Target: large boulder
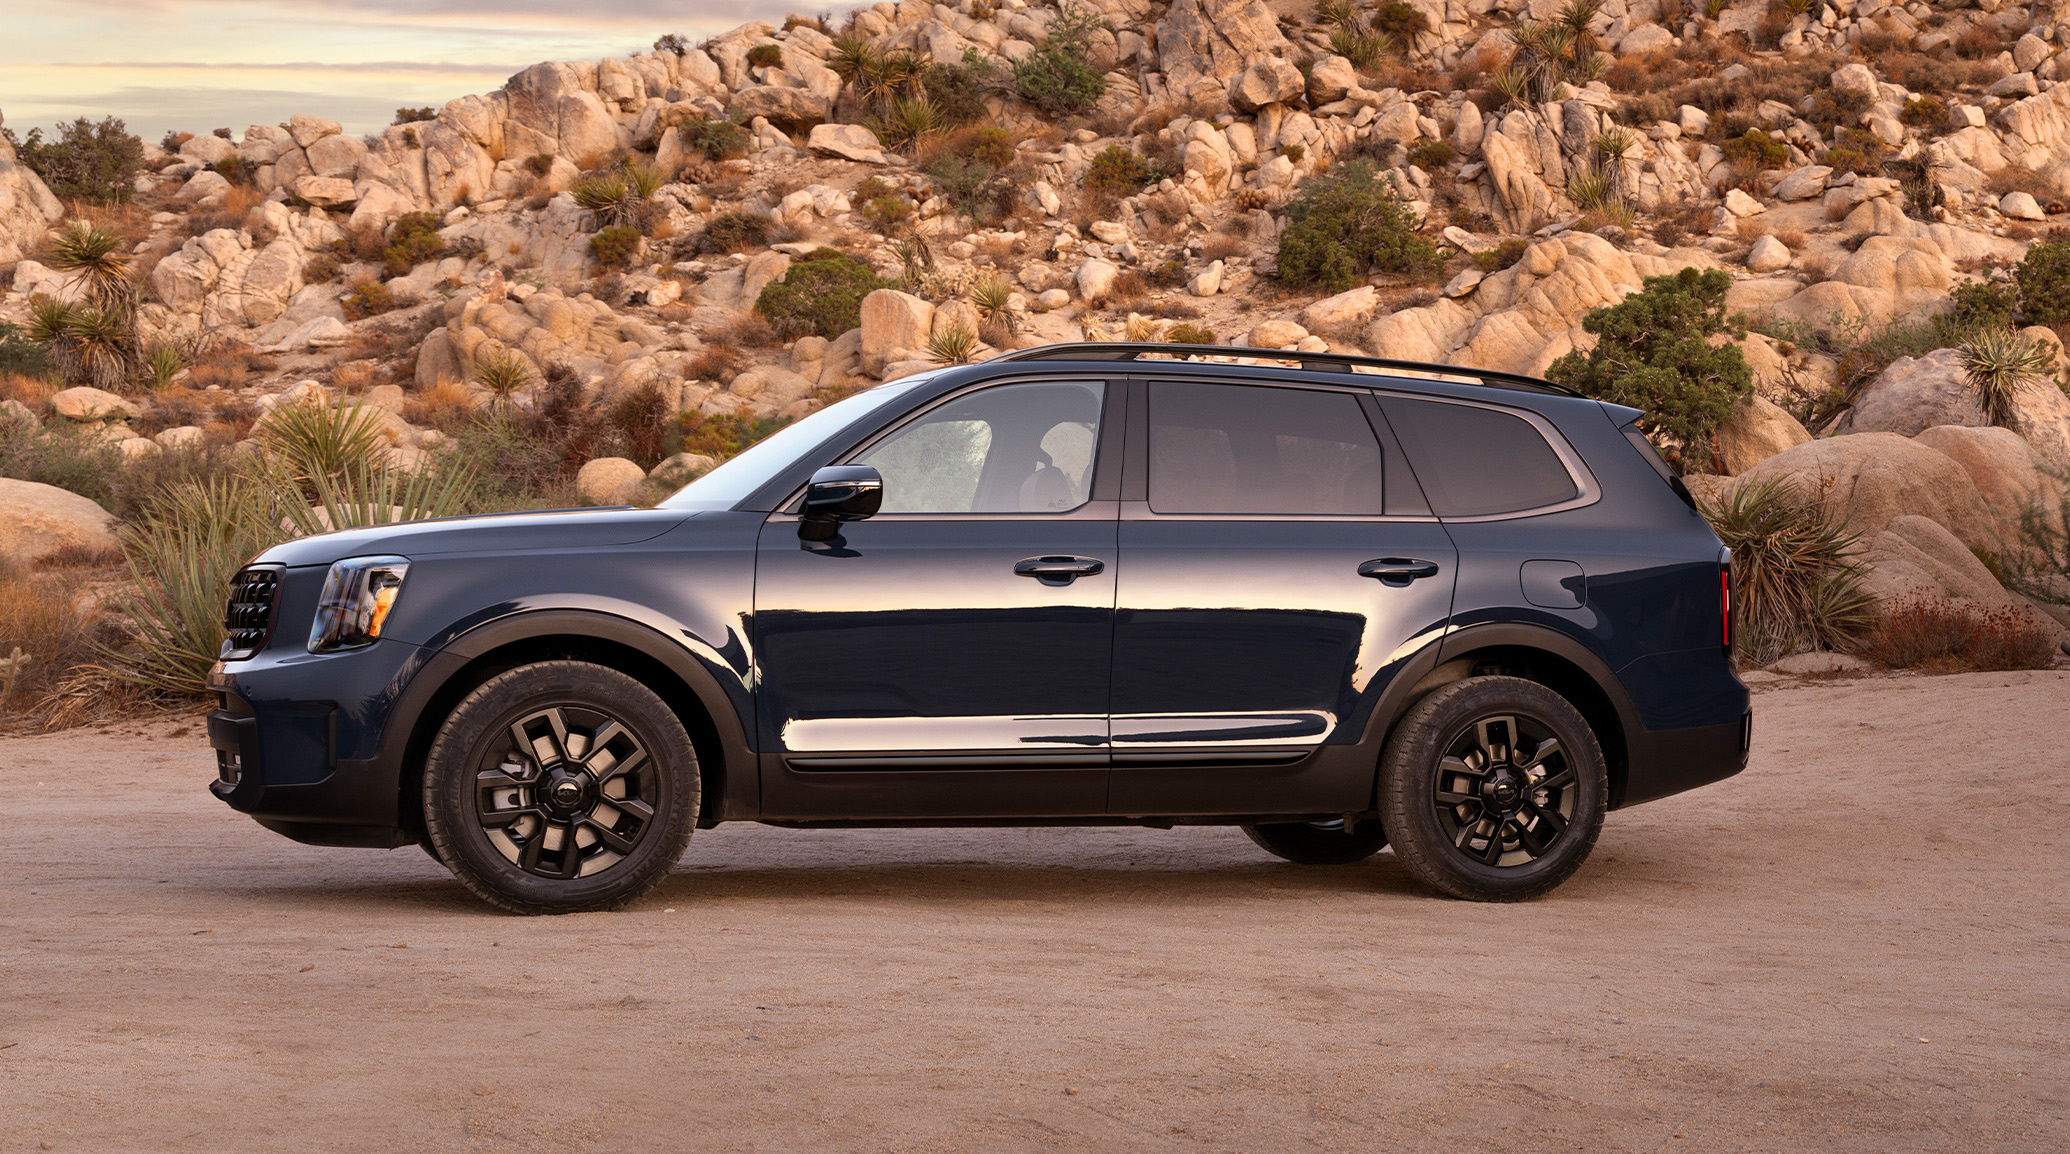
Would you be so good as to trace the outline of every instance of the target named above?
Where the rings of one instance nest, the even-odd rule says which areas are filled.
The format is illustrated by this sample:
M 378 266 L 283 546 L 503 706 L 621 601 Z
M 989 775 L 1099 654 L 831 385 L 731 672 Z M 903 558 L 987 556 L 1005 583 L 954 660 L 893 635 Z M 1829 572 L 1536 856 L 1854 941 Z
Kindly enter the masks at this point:
M 876 136 L 867 128 L 858 125 L 820 124 L 813 127 L 808 138 L 808 148 L 817 154 L 866 163 L 888 163 L 888 158 Z
M 1281 32 L 1278 16 L 1264 0 L 1175 0 L 1154 28 L 1158 67 L 1165 73 L 1169 90 L 1174 94 L 1202 95 L 1224 88 L 1254 62 L 1267 56 L 1284 56 L 1293 48 Z
M 1784 409 L 1756 395 L 1718 427 L 1716 434 L 1718 456 L 1726 475 L 1737 475 L 1780 453 L 1811 440 L 1808 431 Z
M 1940 425 L 1924 430 L 1912 439 L 1947 456 L 1963 468 L 1986 506 L 2008 524 L 2015 522 L 2029 506 L 2045 511 L 2060 508 L 2058 483 L 2037 466 L 2037 454 L 2027 441 L 2005 428 Z
M 586 462 L 578 472 L 576 479 L 577 490 L 584 499 L 597 504 L 609 503 L 620 487 L 630 482 L 636 483 L 645 479 L 648 473 L 635 462 L 622 457 L 599 457 Z
M 861 360 L 864 371 L 873 377 L 881 377 L 892 353 L 925 347 L 931 332 L 934 305 L 923 298 L 894 289 L 878 289 L 864 298 L 860 311 Z
M 741 121 L 749 121 L 756 117 L 766 118 L 773 125 L 794 129 L 817 124 L 825 120 L 831 111 L 832 101 L 827 95 L 805 88 L 759 86 L 743 89 L 732 98 L 729 113 Z
M 1860 390 L 1851 409 L 1834 424 L 1834 432 L 1841 434 L 1881 431 L 1911 437 L 1934 425 L 1974 426 L 1988 424 L 1978 392 L 1969 382 L 1959 349 L 1938 349 L 1919 358 L 1900 357 Z
M 47 229 L 63 218 L 64 208 L 35 172 L 18 162 L 14 148 L 0 136 L 0 271 L 20 260 L 39 243 Z
M 1806 496 L 1821 496 L 1852 530 L 1869 539 L 1884 531 L 1896 517 L 1922 516 L 1945 527 L 1968 547 L 1994 549 L 2000 542 L 1997 524 L 1962 465 L 1928 445 L 1894 433 L 1879 431 L 1812 440 L 1766 459 L 1740 476 L 1739 485 L 1753 485 L 1777 478 Z
M 53 410 L 60 416 L 69 420 L 87 422 L 139 417 L 143 410 L 139 405 L 120 396 L 97 388 L 81 386 L 62 390 L 52 395 L 50 400 Z
M 112 529 L 114 517 L 91 499 L 51 485 L 15 479 L 0 479 L 0 559 L 22 566 L 32 565 L 37 559 L 63 549 L 112 550 L 119 546 Z
M 1253 62 L 1228 89 L 1231 102 L 1240 111 L 1254 112 L 1269 105 L 1287 102 L 1302 92 L 1306 83 L 1299 69 L 1282 59 L 1270 57 Z

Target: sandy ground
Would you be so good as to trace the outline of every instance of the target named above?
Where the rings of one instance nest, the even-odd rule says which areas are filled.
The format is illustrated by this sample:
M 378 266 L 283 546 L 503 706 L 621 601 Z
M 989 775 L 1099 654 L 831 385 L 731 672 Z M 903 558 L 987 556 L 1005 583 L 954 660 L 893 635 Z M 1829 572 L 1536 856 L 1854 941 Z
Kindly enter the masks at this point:
M 0 740 L 8 799 L 0 855 L 0 1150 L 945 1150 L 2050 1151 L 2070 1147 L 2070 845 L 2069 671 L 1812 683 L 1760 693 L 1752 769 L 1729 783 L 1611 816 L 1593 861 L 1550 899 L 1523 906 L 1470 906 L 1421 892 L 1388 853 L 1357 867 L 1301 868 L 1270 859 L 1231 829 L 794 832 L 746 825 L 698 833 L 680 870 L 655 896 L 625 913 L 525 920 L 492 914 L 418 851 L 316 850 L 270 835 L 203 792 L 213 765 L 191 721 Z

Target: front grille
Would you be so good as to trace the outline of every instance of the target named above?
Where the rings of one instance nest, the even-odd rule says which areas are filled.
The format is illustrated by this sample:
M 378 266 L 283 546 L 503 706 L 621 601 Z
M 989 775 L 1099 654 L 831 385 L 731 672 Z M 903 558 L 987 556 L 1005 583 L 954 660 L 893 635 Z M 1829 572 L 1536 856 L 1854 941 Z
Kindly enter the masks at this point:
M 276 617 L 283 572 L 278 566 L 254 566 L 241 570 L 233 579 L 224 614 L 225 638 L 220 655 L 223 660 L 239 660 L 251 657 L 264 648 L 271 634 Z

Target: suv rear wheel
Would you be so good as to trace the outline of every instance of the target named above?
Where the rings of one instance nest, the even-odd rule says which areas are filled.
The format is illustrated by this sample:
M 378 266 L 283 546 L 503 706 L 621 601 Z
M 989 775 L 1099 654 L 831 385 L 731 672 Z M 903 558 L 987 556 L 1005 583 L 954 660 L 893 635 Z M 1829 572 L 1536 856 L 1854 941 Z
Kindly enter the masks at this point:
M 1304 865 L 1331 865 L 1352 864 L 1367 859 L 1387 845 L 1387 836 L 1379 821 L 1369 819 L 1357 823 L 1347 833 L 1344 820 L 1339 818 L 1326 821 L 1251 824 L 1240 827 L 1249 839 L 1265 850 L 1287 861 Z
M 690 739 L 673 710 L 646 686 L 619 671 L 577 661 L 551 661 L 520 667 L 494 677 L 469 694 L 445 721 L 426 761 L 423 801 L 427 833 L 435 853 L 473 893 L 503 910 L 524 915 L 620 908 L 650 891 L 665 878 L 687 845 L 699 800 L 699 767 Z
M 1476 677 L 1442 686 L 1414 705 L 1388 742 L 1381 768 L 1381 812 L 1398 856 L 1422 881 L 1451 896 L 1478 901 L 1519 901 L 1539 896 L 1558 886 L 1581 866 L 1597 841 L 1606 808 L 1607 776 L 1603 754 L 1592 730 L 1570 703 L 1544 685 L 1512 677 Z

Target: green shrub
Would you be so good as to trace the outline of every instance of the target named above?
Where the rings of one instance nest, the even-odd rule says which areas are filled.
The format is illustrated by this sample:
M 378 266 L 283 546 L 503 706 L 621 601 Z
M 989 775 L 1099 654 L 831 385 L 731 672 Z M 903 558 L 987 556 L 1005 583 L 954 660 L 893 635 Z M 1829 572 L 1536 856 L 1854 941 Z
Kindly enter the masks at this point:
M 1217 335 L 1211 328 L 1185 323 L 1180 323 L 1172 326 L 1165 334 L 1164 340 L 1169 343 L 1211 345 L 1216 343 Z
M 1947 121 L 1948 111 L 1945 103 L 1937 97 L 1927 95 L 1908 99 L 1901 110 L 1900 119 L 1902 123 L 1914 127 L 1928 128 L 1942 125 Z
M 1832 167 L 1836 173 L 1849 173 L 1872 176 L 1882 173 L 1882 161 L 1888 147 L 1879 139 L 1869 132 L 1842 128 L 1835 134 L 1835 146 L 1821 154 L 1820 163 Z
M 1439 168 L 1452 162 L 1457 156 L 1456 150 L 1452 144 L 1447 141 L 1439 139 L 1423 139 L 1409 149 L 1407 159 L 1409 163 L 1427 171 Z
M 977 129 L 967 151 L 968 156 L 995 169 L 1002 169 L 1012 164 L 1017 156 L 1013 134 L 1006 129 L 994 126 L 987 126 Z
M 1691 267 L 1673 275 L 1646 278 L 1642 290 L 1614 306 L 1593 310 L 1583 320 L 1584 329 L 1600 338 L 1590 353 L 1570 352 L 1551 365 L 1546 378 L 1591 397 L 1646 410 L 1638 423 L 1649 435 L 1669 441 L 1670 460 L 1693 453 L 1698 465 L 1709 463 L 1713 431 L 1752 394 L 1752 373 L 1738 345 L 1709 343 L 1708 337 L 1740 334 L 1725 313 L 1724 299 L 1732 278 L 1722 270 L 1699 271 Z
M 1413 43 L 1414 36 L 1430 31 L 1429 20 L 1423 12 L 1402 0 L 1387 0 L 1380 5 L 1371 18 L 1370 25 L 1373 30 L 1405 48 Z
M 582 177 L 570 188 L 570 194 L 578 206 L 589 212 L 600 229 L 632 225 L 638 220 L 640 199 L 622 170 Z
M 340 299 L 340 306 L 348 320 L 357 320 L 391 311 L 398 305 L 393 294 L 384 284 L 368 283 L 351 290 Z
M 1128 196 L 1159 179 L 1159 173 L 1149 160 L 1124 145 L 1110 145 L 1094 156 L 1082 180 L 1083 189 L 1097 197 L 1111 199 Z
M 600 265 L 607 267 L 627 266 L 639 250 L 643 239 L 641 232 L 636 228 L 628 226 L 613 226 L 602 229 L 591 237 L 589 244 Z
M 933 100 L 924 95 L 894 98 L 881 116 L 865 118 L 863 124 L 873 132 L 885 148 L 901 152 L 910 152 L 939 132 L 944 125 L 940 111 Z
M 744 413 L 713 415 L 694 411 L 682 413 L 678 419 L 681 430 L 681 448 L 677 451 L 703 454 L 723 461 L 764 439 L 791 423 L 789 418 L 769 417 L 758 418 Z
M 2070 319 L 2070 242 L 2056 241 L 2033 244 L 2014 274 L 2019 287 L 2022 318 L 2029 324 L 2054 325 Z
M 430 106 L 404 107 L 396 109 L 392 125 L 402 125 L 435 120 L 438 115 L 438 108 Z
M 51 374 L 55 369 L 46 346 L 27 338 L 16 325 L 0 321 L 0 373 L 11 373 L 34 377 L 42 377 Z
M 1329 293 L 1345 292 L 1356 285 L 1365 272 L 1421 276 L 1434 275 L 1443 265 L 1434 247 L 1418 233 L 1406 206 L 1392 186 L 1376 177 L 1371 161 L 1360 157 L 1331 172 L 1305 179 L 1285 211 L 1286 223 L 1280 237 L 1278 269 L 1282 282 L 1298 287 L 1317 287 Z
M 326 254 L 321 254 L 304 264 L 303 275 L 306 283 L 314 284 L 327 283 L 336 279 L 342 269 L 336 257 Z
M 698 117 L 687 121 L 679 127 L 679 134 L 691 148 L 701 152 L 709 159 L 716 161 L 738 158 L 746 154 L 751 135 L 745 127 L 729 119 L 713 119 L 706 117 Z
M 921 76 L 921 86 L 940 112 L 943 122 L 950 126 L 958 126 L 984 120 L 988 115 L 983 96 L 999 82 L 991 69 L 979 61 L 974 50 L 967 50 L 961 63 L 932 63 Z
M 1702 503 L 1701 511 L 1733 556 L 1732 600 L 1736 651 L 1743 657 L 1763 666 L 1793 653 L 1816 649 L 1841 650 L 1849 648 L 1874 625 L 1874 599 L 1861 586 L 1866 567 L 1858 560 L 1858 540 L 1818 499 L 1801 496 L 1783 479 L 1772 479 L 1759 485 L 1736 485 L 1716 504 Z
M 129 203 L 133 194 L 133 183 L 142 165 L 143 141 L 127 132 L 123 120 L 109 116 L 96 124 L 82 116 L 69 125 L 60 126 L 58 140 L 45 142 L 40 129 L 31 128 L 26 137 L 17 139 L 12 130 L 0 128 L 0 133 L 16 150 L 19 161 L 40 176 L 54 195 L 64 200 L 79 200 L 97 204 Z
M 1757 170 L 1780 167 L 1789 161 L 1790 151 L 1787 142 L 1760 129 L 1749 129 L 1744 135 L 1726 141 L 1721 148 L 1726 160 L 1746 170 Z
M 1106 79 L 1092 68 L 1088 59 L 1092 34 L 1105 25 L 1100 13 L 1069 0 L 1065 0 L 1059 13 L 1050 21 L 1042 44 L 1030 55 L 1012 64 L 1013 84 L 1020 95 L 1045 113 L 1053 116 L 1077 114 L 1092 106 L 1106 91 Z
M 783 279 L 763 287 L 755 308 L 774 325 L 783 340 L 812 335 L 833 339 L 859 326 L 861 300 L 877 289 L 896 287 L 895 283 L 881 278 L 869 264 L 830 248 L 817 249 L 794 262 Z
M 65 420 L 52 421 L 49 430 L 30 423 L 0 420 L 0 476 L 52 485 L 104 503 L 109 497 L 112 480 L 123 462 L 119 450 L 99 440 L 94 432 Z
M 773 227 L 772 219 L 761 214 L 744 211 L 734 211 L 716 215 L 704 226 L 703 247 L 710 251 L 729 252 L 741 252 L 766 245 Z
M 1328 42 L 1333 52 L 1348 59 L 1360 72 L 1369 72 L 1378 67 L 1384 57 L 1387 45 L 1383 38 L 1367 30 L 1351 25 L 1342 25 L 1331 29 L 1328 35 Z
M 2013 326 L 2019 303 L 2019 290 L 2017 284 L 1991 281 L 1960 283 L 1951 289 L 1950 296 L 1954 305 L 1953 316 L 1956 321 L 1966 326 L 1977 328 L 2008 328 Z
M 2055 365 L 2055 351 L 2022 337 L 2008 327 L 1990 327 L 1981 330 L 1960 348 L 1968 382 L 1977 392 L 1988 419 L 1995 425 L 2009 426 L 2015 414 L 2018 394 L 2047 380 Z
M 439 231 L 443 221 L 438 215 L 428 212 L 410 212 L 402 215 L 391 225 L 387 244 L 383 251 L 383 271 L 385 278 L 405 275 L 418 264 L 438 258 L 444 250 L 444 241 Z
M 253 183 L 257 168 L 242 157 L 225 157 L 211 165 L 211 169 L 233 185 L 240 186 L 247 186 Z
M 1491 273 L 1514 266 L 1529 247 L 1528 242 L 1520 238 L 1509 238 L 1502 241 L 1494 248 L 1473 254 L 1474 266 L 1484 273 Z
M 957 211 L 974 220 L 987 196 L 993 189 L 995 172 L 992 166 L 973 157 L 946 150 L 924 168 L 936 191 Z
M 784 62 L 781 47 L 775 44 L 760 44 L 749 49 L 746 56 L 747 63 L 752 67 L 780 68 Z

